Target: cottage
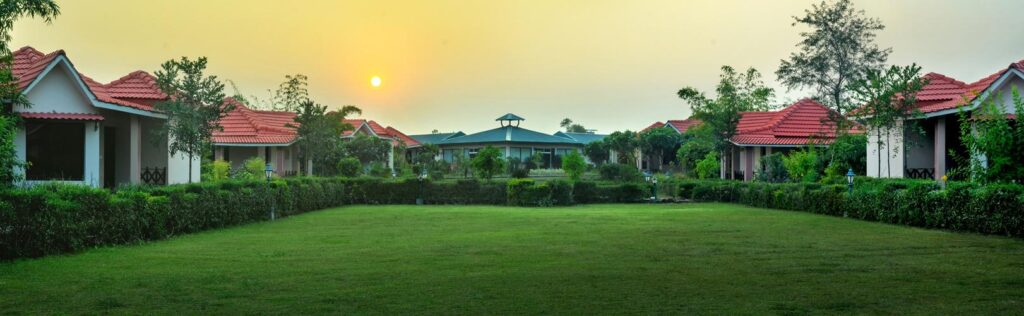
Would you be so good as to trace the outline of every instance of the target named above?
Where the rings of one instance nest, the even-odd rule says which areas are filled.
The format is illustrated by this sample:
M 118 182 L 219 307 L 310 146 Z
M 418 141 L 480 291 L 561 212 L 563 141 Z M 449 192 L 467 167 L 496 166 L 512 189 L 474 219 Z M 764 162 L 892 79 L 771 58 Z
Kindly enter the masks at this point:
M 16 170 L 31 184 L 46 181 L 57 181 L 83 184 L 96 187 L 112 187 L 122 184 L 167 184 L 200 180 L 199 156 L 191 160 L 182 154 L 174 155 L 169 154 L 167 138 L 157 133 L 168 117 L 153 108 L 155 103 L 168 99 L 157 87 L 153 76 L 143 71 L 135 71 L 119 79 L 103 84 L 81 74 L 75 67 L 64 51 L 60 50 L 45 54 L 31 47 L 25 47 L 13 52 L 14 60 L 12 70 L 19 88 L 32 105 L 28 107 L 16 106 L 11 110 L 24 118 L 14 141 L 18 158 L 29 163 L 27 168 Z
M 1019 61 L 986 77 L 972 83 L 967 83 L 936 73 L 929 73 L 923 77 L 929 81 L 917 95 L 915 108 L 922 114 L 905 122 L 897 122 L 894 128 L 886 130 L 868 130 L 867 175 L 877 177 L 900 178 L 941 179 L 948 171 L 957 166 L 950 152 L 966 157 L 967 151 L 960 137 L 961 124 L 958 115 L 961 111 L 971 112 L 990 98 L 1001 98 L 997 103 L 1003 105 L 1006 114 L 1016 114 L 1011 101 L 1013 89 L 1024 92 L 1024 61 Z
M 688 130 L 701 124 L 701 120 L 692 117 L 684 120 L 671 119 L 664 122 L 656 122 L 641 130 L 640 134 L 654 129 L 663 128 L 673 131 L 681 135 L 686 133 Z M 637 162 L 637 168 L 644 170 L 660 170 L 667 161 L 655 159 L 649 156 L 644 155 L 642 151 L 638 150 L 637 155 L 639 158 Z
M 293 121 L 297 113 L 284 111 L 269 111 L 253 110 L 237 100 L 229 97 L 225 99 L 224 103 L 234 106 L 233 110 L 227 113 L 219 122 L 222 129 L 213 133 L 214 159 L 230 162 L 233 169 L 240 169 L 245 160 L 254 157 L 262 157 L 266 163 L 271 164 L 275 174 L 279 176 L 295 176 L 301 167 L 298 157 L 298 150 L 295 144 L 297 123 Z M 312 162 L 306 164 L 307 168 L 312 168 Z
M 743 112 L 735 134 L 729 141 L 739 149 L 722 158 L 721 178 L 751 180 L 755 177 L 755 170 L 759 170 L 761 157 L 775 153 L 785 153 L 801 147 L 828 147 L 836 138 L 836 127 L 830 116 L 835 117 L 835 112 L 811 99 L 804 99 L 777 111 L 755 112 Z M 861 128 L 856 123 L 851 122 L 852 127 L 848 133 L 862 133 Z

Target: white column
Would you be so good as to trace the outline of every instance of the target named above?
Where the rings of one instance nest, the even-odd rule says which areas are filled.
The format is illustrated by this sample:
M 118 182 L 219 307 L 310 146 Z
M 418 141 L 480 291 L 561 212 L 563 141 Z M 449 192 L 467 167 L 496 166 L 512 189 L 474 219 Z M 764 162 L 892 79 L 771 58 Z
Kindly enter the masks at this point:
M 215 147 L 214 152 L 214 160 L 223 160 L 224 158 L 224 152 L 225 148 L 223 147 Z
M 84 169 L 83 182 L 88 185 L 95 187 L 102 187 L 100 150 L 101 152 L 100 133 L 100 122 L 90 122 L 84 124 L 85 131 L 84 156 Z
M 141 172 L 142 168 L 141 161 L 141 144 L 142 140 L 141 123 L 137 115 L 130 115 L 129 142 L 129 180 L 131 184 L 141 184 Z
M 935 125 L 934 136 L 934 175 L 936 180 L 940 180 L 945 175 L 946 171 L 946 118 L 942 117 L 937 120 Z
M 312 175 L 313 165 L 313 161 L 312 159 L 308 159 L 306 165 L 306 176 Z
M 744 181 L 753 181 L 754 157 L 754 151 L 756 147 L 746 147 L 742 149 L 741 155 L 743 162 L 742 168 L 744 176 Z
M 395 171 L 394 166 L 394 156 L 395 150 L 394 146 L 392 146 L 388 153 L 388 165 L 389 169 L 393 172 Z

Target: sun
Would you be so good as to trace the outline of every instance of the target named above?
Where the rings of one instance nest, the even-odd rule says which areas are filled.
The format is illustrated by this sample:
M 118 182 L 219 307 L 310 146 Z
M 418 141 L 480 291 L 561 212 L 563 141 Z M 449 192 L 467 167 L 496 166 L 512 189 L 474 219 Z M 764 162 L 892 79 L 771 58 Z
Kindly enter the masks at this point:
M 382 81 L 382 79 L 378 76 L 373 76 L 370 81 L 370 82 L 373 87 L 378 87 L 381 85 Z

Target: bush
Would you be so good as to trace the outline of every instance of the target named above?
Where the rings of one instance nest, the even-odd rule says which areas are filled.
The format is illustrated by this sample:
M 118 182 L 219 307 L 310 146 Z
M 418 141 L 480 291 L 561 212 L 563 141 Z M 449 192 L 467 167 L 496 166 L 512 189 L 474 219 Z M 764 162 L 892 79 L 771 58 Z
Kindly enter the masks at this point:
M 351 157 L 346 157 L 339 160 L 337 168 L 340 175 L 344 177 L 355 177 L 359 175 L 361 171 L 362 167 L 361 162 L 357 158 Z
M 243 180 L 257 180 L 265 178 L 265 172 L 266 164 L 263 158 L 257 157 L 251 157 L 242 162 L 242 169 L 237 171 L 233 176 L 234 179 Z
M 767 155 L 760 157 L 760 169 L 755 176 L 756 180 L 766 182 L 784 182 L 788 180 L 789 176 L 784 163 L 783 155 L 780 152 Z
M 635 166 L 626 164 L 608 163 L 610 164 L 605 164 L 599 167 L 599 172 L 601 179 L 614 181 L 629 182 L 641 181 L 644 177 Z
M 586 169 L 587 165 L 582 155 L 577 152 L 573 150 L 563 158 L 562 164 L 562 168 L 572 181 L 579 181 Z
M 230 162 L 225 161 L 221 160 L 217 160 L 208 163 L 208 167 L 204 168 L 207 172 L 202 175 L 202 181 L 210 181 L 214 182 L 226 180 L 230 178 L 230 171 L 231 167 Z
M 814 182 L 818 180 L 819 176 L 819 159 L 817 153 L 812 149 L 802 149 L 791 153 L 790 155 L 783 157 L 783 162 L 789 176 L 793 181 L 808 182 Z
M 695 172 L 698 179 L 708 179 L 717 178 L 720 171 L 720 164 L 717 152 L 712 151 L 707 153 L 705 157 L 696 164 L 695 168 Z
M 679 196 L 690 198 L 696 201 L 732 202 L 760 207 L 809 212 L 919 227 L 944 229 L 1019 237 L 1024 237 L 1024 185 L 1012 184 L 1003 184 L 980 186 L 972 183 L 950 182 L 944 190 L 934 182 L 911 180 L 888 180 L 857 178 L 854 192 L 848 193 L 846 185 L 834 185 L 811 183 L 777 183 L 721 181 L 685 181 L 679 184 Z
M 369 176 L 374 177 L 384 178 L 391 177 L 392 173 L 390 168 L 382 162 L 372 162 L 369 166 L 367 173 Z

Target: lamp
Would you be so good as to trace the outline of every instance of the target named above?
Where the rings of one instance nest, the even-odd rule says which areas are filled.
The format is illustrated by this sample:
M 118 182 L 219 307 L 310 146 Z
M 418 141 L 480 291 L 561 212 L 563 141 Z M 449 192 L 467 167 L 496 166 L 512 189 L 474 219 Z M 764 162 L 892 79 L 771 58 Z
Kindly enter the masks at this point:
M 848 189 L 851 194 L 852 194 L 853 190 L 854 180 L 855 175 L 851 167 L 846 174 L 848 185 Z
M 265 172 L 266 180 L 269 181 L 271 180 L 274 172 L 273 167 L 271 163 L 267 163 L 265 166 Z
M 271 196 L 271 200 L 270 219 L 275 221 L 276 213 L 276 199 L 274 199 L 275 196 L 272 192 Z M 265 173 L 267 182 L 271 182 L 274 171 L 271 163 L 267 163 L 265 166 Z

